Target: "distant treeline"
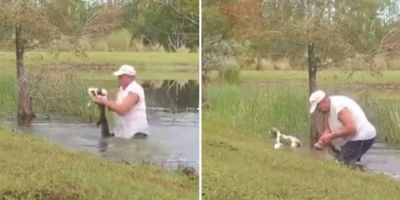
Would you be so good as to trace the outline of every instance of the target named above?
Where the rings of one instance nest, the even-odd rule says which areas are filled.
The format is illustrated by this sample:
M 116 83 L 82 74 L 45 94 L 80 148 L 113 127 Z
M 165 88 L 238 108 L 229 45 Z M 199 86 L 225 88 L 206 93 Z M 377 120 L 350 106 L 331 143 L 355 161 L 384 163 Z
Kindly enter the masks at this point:
M 168 51 L 172 52 L 181 51 L 197 51 L 199 40 L 198 0 L 109 0 L 105 1 L 81 0 L 62 0 L 24 1 L 24 3 L 8 0 L 0 0 L 0 50 L 15 50 L 15 36 L 14 32 L 16 24 L 21 23 L 25 33 L 30 33 L 24 37 L 28 40 L 29 46 L 33 49 L 55 49 L 65 51 L 74 49 L 100 51 Z M 17 17 L 16 11 L 20 11 Z M 53 34 L 48 36 L 45 34 Z

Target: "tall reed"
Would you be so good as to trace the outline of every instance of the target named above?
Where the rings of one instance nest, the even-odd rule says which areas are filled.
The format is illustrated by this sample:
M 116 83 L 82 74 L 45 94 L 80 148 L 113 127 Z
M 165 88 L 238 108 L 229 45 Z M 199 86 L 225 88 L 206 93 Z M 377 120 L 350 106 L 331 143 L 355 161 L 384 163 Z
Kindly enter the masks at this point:
M 261 88 L 245 86 L 227 85 L 219 84 L 221 85 L 213 85 L 208 89 L 209 95 L 210 110 L 204 112 L 204 117 L 211 118 L 216 120 L 221 119 L 226 119 L 231 125 L 240 128 L 244 128 L 256 132 L 264 132 L 273 126 L 285 130 L 307 133 L 309 117 L 307 112 L 308 108 L 306 91 L 287 89 L 281 89 Z

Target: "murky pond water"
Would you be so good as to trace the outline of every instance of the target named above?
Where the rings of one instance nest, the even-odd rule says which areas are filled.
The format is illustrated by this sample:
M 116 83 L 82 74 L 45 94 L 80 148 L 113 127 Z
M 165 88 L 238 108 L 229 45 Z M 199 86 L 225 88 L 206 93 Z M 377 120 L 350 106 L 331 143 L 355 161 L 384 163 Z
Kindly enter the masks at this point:
M 87 123 L 75 118 L 56 116 L 51 116 L 48 118 L 45 116 L 39 116 L 33 120 L 31 124 L 23 127 L 19 126 L 14 118 L 3 118 L 2 121 L 5 126 L 12 128 L 20 128 L 26 133 L 31 133 L 41 137 L 53 143 L 59 144 L 69 148 L 77 149 L 87 151 L 112 160 L 129 162 L 130 163 L 149 163 L 172 169 L 176 169 L 179 167 L 189 166 L 195 168 L 198 172 L 199 166 L 199 113 L 195 111 L 191 112 L 187 112 L 173 113 L 168 111 L 158 110 L 150 110 L 148 113 L 150 129 L 150 134 L 148 138 L 144 140 L 132 139 L 109 138 L 105 140 L 101 139 L 100 128 L 96 127 L 95 123 Z
M 151 81 L 148 80 L 140 82 L 143 86 L 147 100 L 147 104 L 152 107 L 161 107 L 184 108 L 197 108 L 199 104 L 199 84 L 197 80 L 190 80 L 179 82 L 181 81 L 173 80 Z
M 372 147 L 363 156 L 361 160 L 361 164 L 364 168 L 365 171 L 375 173 L 384 174 L 394 178 L 400 181 L 400 146 L 389 145 L 384 143 L 380 141 L 375 141 Z M 299 137 L 301 141 L 306 141 L 303 145 L 298 151 L 306 154 L 310 154 L 318 159 L 336 160 L 335 159 L 332 153 L 329 153 L 328 149 L 321 151 L 311 151 L 307 142 L 308 138 L 303 135 L 303 137 Z M 271 139 L 270 149 L 275 143 L 275 139 Z M 290 149 L 291 147 L 287 146 L 283 146 L 284 149 Z
M 394 177 L 399 180 L 400 180 L 400 148 L 396 148 L 390 147 L 382 143 L 377 142 L 373 146 L 363 157 L 362 160 L 362 164 L 364 164 L 368 171 L 372 171 L 373 172 L 386 174 Z
M 400 148 L 391 146 L 378 141 L 373 144 L 373 145 L 366 154 L 364 154 L 361 160 L 361 164 L 365 171 L 375 173 L 384 174 L 394 178 L 400 181 Z M 313 152 L 313 154 L 320 158 L 334 160 L 333 156 L 327 151 L 321 152 Z

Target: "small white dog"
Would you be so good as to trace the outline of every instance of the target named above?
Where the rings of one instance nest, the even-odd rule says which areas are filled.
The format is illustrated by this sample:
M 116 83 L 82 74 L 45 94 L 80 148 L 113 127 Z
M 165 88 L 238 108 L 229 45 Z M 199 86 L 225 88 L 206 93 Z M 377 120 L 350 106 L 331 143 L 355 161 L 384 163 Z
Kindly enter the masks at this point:
M 290 145 L 291 148 L 297 148 L 301 146 L 302 144 L 302 143 L 297 137 L 289 135 L 282 134 L 279 129 L 273 127 L 272 129 L 271 127 L 270 133 L 276 140 L 274 145 L 274 149 L 279 149 L 284 145 Z
M 88 93 L 90 97 L 92 97 L 98 95 L 105 96 L 106 99 L 107 95 L 107 90 L 103 88 L 96 88 L 90 87 L 92 88 L 88 88 Z M 88 108 L 90 106 L 92 101 L 89 101 L 87 105 Z
M 107 96 L 107 90 L 103 88 L 96 88 L 90 87 L 92 88 L 88 88 L 88 92 L 90 96 L 94 96 L 98 95 Z

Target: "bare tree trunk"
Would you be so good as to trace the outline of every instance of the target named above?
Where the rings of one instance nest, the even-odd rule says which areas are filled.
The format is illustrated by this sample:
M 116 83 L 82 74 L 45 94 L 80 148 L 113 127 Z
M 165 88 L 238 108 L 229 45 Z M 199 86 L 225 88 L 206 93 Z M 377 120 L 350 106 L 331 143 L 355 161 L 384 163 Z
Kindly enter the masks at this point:
M 206 108 L 208 107 L 207 100 L 207 78 L 208 80 L 207 74 L 207 70 L 203 68 L 202 71 L 202 81 L 201 85 L 202 89 L 201 96 L 202 99 L 201 100 L 202 104 L 201 105 L 202 108 Z
M 317 76 L 316 78 L 317 70 L 317 66 L 315 52 L 315 47 L 314 43 L 310 43 L 312 44 L 308 44 L 307 49 L 308 47 L 308 65 L 309 85 L 309 95 L 317 89 Z M 310 143 L 312 149 L 314 144 L 318 139 L 317 117 L 316 113 L 315 113 L 311 115 L 310 126 Z
M 261 59 L 262 61 L 260 54 L 258 53 L 256 53 L 256 70 L 258 71 L 262 70 Z
M 21 28 L 18 24 L 15 28 L 16 53 L 16 57 L 17 77 L 17 93 L 18 117 L 21 118 L 26 119 L 30 119 L 34 117 L 34 115 L 32 111 L 32 105 L 31 100 L 29 96 L 28 91 L 27 81 L 25 76 L 24 65 L 24 47 L 25 49 L 24 42 L 22 36 L 22 32 Z
M 114 7 L 115 2 L 112 0 L 107 0 L 107 6 L 110 7 Z
M 314 43 L 312 43 L 308 45 L 308 66 L 309 84 L 309 95 L 317 89 L 317 82 L 316 78 L 317 70 L 317 66 L 315 54 L 315 47 Z

